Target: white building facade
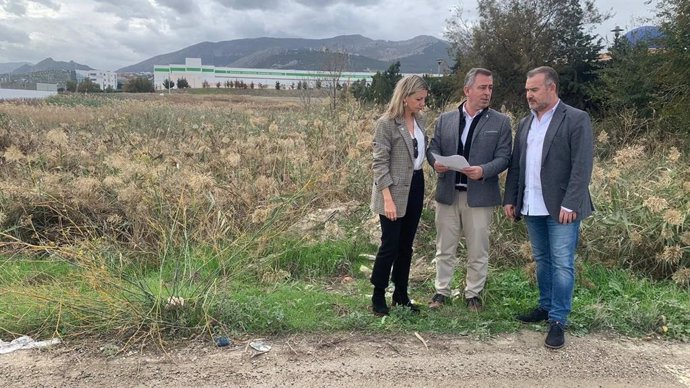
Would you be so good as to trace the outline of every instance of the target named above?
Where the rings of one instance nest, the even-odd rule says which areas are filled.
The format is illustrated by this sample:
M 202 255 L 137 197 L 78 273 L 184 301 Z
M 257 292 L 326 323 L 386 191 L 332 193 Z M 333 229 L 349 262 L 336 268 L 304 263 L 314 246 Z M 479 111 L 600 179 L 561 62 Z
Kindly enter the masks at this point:
M 75 70 L 76 74 L 76 79 L 77 83 L 81 83 L 82 81 L 88 78 L 94 83 L 99 85 L 102 91 L 106 90 L 109 87 L 113 89 L 113 90 L 117 89 L 117 74 L 111 71 L 91 70 Z
M 12 89 L 4 89 L 0 88 L 0 101 L 5 100 L 14 100 L 37 99 L 41 99 L 56 95 L 59 93 L 56 91 L 46 91 L 34 90 Z
M 299 82 L 306 82 L 309 88 L 314 88 L 319 81 L 323 87 L 329 87 L 334 78 L 334 73 L 326 71 L 304 70 L 270 69 L 237 68 L 202 65 L 200 58 L 186 58 L 184 65 L 154 65 L 154 85 L 157 90 L 165 90 L 164 81 L 169 80 L 175 83 L 174 88 L 177 88 L 177 80 L 185 78 L 191 88 L 202 88 L 205 81 L 209 87 L 215 87 L 219 82 L 223 88 L 227 82 L 243 81 L 246 85 L 254 84 L 256 88 L 262 87 L 274 88 L 277 81 L 281 84 L 281 88 L 294 86 Z M 340 72 L 337 83 L 348 84 L 360 80 L 366 80 L 369 84 L 376 73 L 360 72 Z

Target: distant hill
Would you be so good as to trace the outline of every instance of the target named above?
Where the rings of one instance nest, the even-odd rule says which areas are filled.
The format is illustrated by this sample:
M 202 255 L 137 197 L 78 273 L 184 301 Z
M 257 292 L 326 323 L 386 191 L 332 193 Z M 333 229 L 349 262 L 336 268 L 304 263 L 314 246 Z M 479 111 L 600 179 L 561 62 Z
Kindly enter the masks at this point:
M 10 73 L 14 70 L 22 66 L 26 65 L 30 65 L 30 63 L 26 62 L 10 62 L 8 63 L 0 63 L 0 74 L 5 74 Z
M 645 42 L 650 48 L 659 48 L 658 40 L 663 36 L 663 34 L 659 27 L 653 26 L 642 26 L 631 30 L 623 36 L 634 46 L 641 42 Z
M 38 72 L 51 71 L 61 71 L 84 70 L 94 70 L 91 67 L 77 63 L 73 61 L 66 62 L 60 61 L 56 61 L 49 57 L 34 65 L 25 64 L 11 71 L 12 74 L 26 74 Z
M 174 52 L 158 55 L 136 64 L 119 69 L 117 72 L 152 72 L 154 65 L 183 64 L 186 58 L 201 58 L 203 64 L 224 67 L 263 68 L 286 68 L 300 70 L 319 70 L 326 61 L 327 51 L 347 52 L 351 54 L 347 70 L 352 71 L 382 71 L 397 60 L 401 61 L 401 71 L 405 73 L 435 73 L 438 67 L 437 60 L 442 59 L 452 65 L 452 61 L 448 54 L 449 43 L 430 36 L 420 36 L 404 41 L 395 41 L 373 40 L 360 35 L 344 35 L 326 39 L 268 38 L 242 39 L 218 42 L 205 42 L 193 45 Z

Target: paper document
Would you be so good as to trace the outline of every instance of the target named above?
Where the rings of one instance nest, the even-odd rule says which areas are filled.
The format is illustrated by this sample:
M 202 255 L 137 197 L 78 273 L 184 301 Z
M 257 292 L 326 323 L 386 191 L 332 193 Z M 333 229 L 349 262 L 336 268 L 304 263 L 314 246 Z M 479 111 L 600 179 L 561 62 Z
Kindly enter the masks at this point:
M 432 153 L 435 160 L 436 161 L 452 170 L 456 171 L 460 171 L 465 168 L 470 166 L 468 162 L 463 155 L 459 155 L 443 156 Z

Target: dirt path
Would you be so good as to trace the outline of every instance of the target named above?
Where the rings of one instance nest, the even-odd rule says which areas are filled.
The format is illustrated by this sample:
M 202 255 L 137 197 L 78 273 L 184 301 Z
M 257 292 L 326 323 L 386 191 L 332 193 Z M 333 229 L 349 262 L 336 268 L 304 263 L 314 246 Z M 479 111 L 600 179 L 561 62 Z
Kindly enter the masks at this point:
M 0 356 L 0 387 L 153 387 L 168 386 L 307 387 L 524 387 L 690 387 L 690 344 L 637 340 L 599 335 L 588 335 L 580 338 L 569 336 L 567 347 L 559 351 L 546 350 L 542 345 L 543 333 L 523 331 L 484 341 L 448 336 L 424 334 L 428 349 L 412 334 L 385 336 L 369 336 L 359 333 L 322 336 L 302 336 L 265 340 L 273 346 L 269 352 L 259 355 L 244 343 L 219 349 L 211 344 L 194 342 L 181 344 L 166 354 L 152 353 L 134 353 L 109 357 L 97 350 L 66 344 L 46 350 L 24 350 Z

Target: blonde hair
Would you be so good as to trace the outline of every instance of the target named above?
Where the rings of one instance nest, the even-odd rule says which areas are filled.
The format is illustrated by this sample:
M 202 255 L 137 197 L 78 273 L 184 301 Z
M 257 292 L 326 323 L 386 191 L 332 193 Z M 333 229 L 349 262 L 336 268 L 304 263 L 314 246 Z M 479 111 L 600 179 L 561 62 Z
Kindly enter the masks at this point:
M 408 75 L 399 80 L 396 84 L 393 95 L 383 116 L 389 119 L 402 118 L 404 113 L 404 99 L 420 91 L 429 91 L 429 87 L 422 77 L 415 75 Z

